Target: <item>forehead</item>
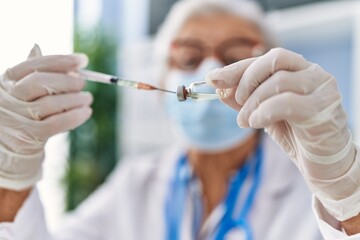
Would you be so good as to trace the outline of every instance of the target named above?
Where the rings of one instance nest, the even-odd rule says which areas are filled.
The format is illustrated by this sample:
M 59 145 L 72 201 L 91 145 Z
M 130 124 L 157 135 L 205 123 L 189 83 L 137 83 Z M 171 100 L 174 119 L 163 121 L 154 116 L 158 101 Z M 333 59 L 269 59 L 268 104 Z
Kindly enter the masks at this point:
M 257 26 L 243 18 L 234 15 L 222 13 L 212 13 L 210 14 L 204 14 L 192 17 L 186 21 L 178 33 L 176 38 L 186 39 L 190 38 L 199 40 L 211 45 L 220 43 L 225 40 L 235 37 L 242 37 L 249 38 L 261 43 L 263 42 L 263 38 L 261 33 Z

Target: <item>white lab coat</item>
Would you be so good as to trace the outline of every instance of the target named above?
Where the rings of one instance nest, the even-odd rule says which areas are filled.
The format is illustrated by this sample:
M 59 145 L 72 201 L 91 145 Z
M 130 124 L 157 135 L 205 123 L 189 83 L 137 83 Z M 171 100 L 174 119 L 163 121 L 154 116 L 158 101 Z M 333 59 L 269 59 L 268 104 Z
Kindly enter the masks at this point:
M 69 215 L 65 225 L 60 231 L 51 234 L 47 232 L 41 201 L 35 188 L 18 213 L 14 222 L 0 224 L 0 239 L 22 240 L 26 239 L 47 240 L 51 239 L 58 240 L 156 240 L 164 239 L 164 199 L 166 195 L 175 165 L 183 151 L 177 147 L 164 152 L 125 160 L 114 172 L 107 182 L 83 203 L 76 211 Z M 326 239 L 360 239 L 360 235 L 349 237 L 336 229 L 339 225 L 337 221 L 330 217 L 318 202 L 314 203 L 315 215 L 312 210 L 312 197 L 297 169 L 287 157 L 268 137 L 264 134 L 264 157 L 262 181 L 249 216 L 255 240 L 314 240 L 323 239 L 319 230 L 319 226 Z M 218 223 L 223 213 L 223 206 L 221 205 L 216 208 L 203 225 L 199 239 L 211 239 L 210 235 Z M 193 209 L 191 205 L 186 206 L 181 230 L 182 234 L 181 239 L 191 239 L 191 218 Z M 244 239 L 242 231 L 236 231 L 231 233 L 228 239 Z

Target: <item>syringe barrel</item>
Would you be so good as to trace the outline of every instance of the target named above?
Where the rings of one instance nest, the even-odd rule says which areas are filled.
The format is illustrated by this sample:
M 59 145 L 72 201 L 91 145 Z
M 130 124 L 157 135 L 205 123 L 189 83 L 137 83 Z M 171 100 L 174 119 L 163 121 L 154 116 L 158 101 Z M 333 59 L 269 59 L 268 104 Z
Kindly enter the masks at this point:
M 84 69 L 82 69 L 78 71 L 79 74 L 85 78 L 91 81 L 93 81 L 105 83 L 110 84 L 112 83 L 111 79 L 117 78 L 114 76 L 110 75 L 93 71 Z

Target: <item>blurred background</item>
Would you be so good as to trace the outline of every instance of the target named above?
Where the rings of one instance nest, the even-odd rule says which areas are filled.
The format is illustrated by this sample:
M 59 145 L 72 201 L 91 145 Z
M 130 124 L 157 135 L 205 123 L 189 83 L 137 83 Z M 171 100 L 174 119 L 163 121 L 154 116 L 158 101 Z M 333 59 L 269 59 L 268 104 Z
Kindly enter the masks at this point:
M 0 48 L 0 72 L 4 71 L 8 68 L 26 59 L 27 55 L 34 43 L 40 44 L 44 55 L 55 54 L 67 54 L 73 52 L 84 52 L 89 56 L 90 62 L 88 68 L 110 74 L 117 74 L 129 79 L 152 83 L 156 83 L 157 67 L 152 60 L 153 38 L 170 7 L 176 0 L 14 0 L 0 2 L 1 13 L 0 18 L 1 41 Z M 60 134 L 52 138 L 47 144 L 44 176 L 39 185 L 41 196 L 45 205 L 50 228 L 54 230 L 61 222 L 61 217 L 65 212 L 73 209 L 91 193 L 107 176 L 123 156 L 143 153 L 164 147 L 174 140 L 167 122 L 162 111 L 161 96 L 151 92 L 144 92 L 88 82 L 86 89 L 94 94 L 94 115 L 88 122 L 72 132 Z M 340 89 L 343 95 L 345 108 L 349 115 L 349 123 L 358 144 L 360 135 L 360 112 L 358 107 L 360 103 L 360 94 L 356 93 L 360 86 L 360 0 L 319 1 L 309 0 L 257 0 L 266 11 L 268 24 L 277 35 L 281 46 L 296 51 L 311 61 L 319 64 L 338 79 Z

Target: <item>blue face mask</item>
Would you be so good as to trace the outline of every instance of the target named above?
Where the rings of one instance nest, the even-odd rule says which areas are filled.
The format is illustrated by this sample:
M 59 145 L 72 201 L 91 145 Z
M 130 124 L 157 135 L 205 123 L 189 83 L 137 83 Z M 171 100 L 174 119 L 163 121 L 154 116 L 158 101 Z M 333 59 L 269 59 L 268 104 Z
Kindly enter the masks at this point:
M 236 121 L 238 113 L 218 100 L 206 101 L 196 101 L 188 98 L 185 102 L 178 102 L 177 98 L 173 95 L 166 95 L 165 102 L 166 111 L 171 120 L 175 122 L 182 134 L 190 144 L 199 149 L 205 151 L 219 151 L 233 147 L 246 139 L 255 130 L 251 129 L 243 129 L 239 128 Z M 211 70 L 222 66 L 217 60 L 209 59 L 203 62 L 196 71 L 190 72 L 186 72 L 178 70 L 173 70 L 169 73 L 166 84 L 169 89 L 174 89 L 179 85 L 189 86 L 190 83 L 203 81 L 205 74 Z

